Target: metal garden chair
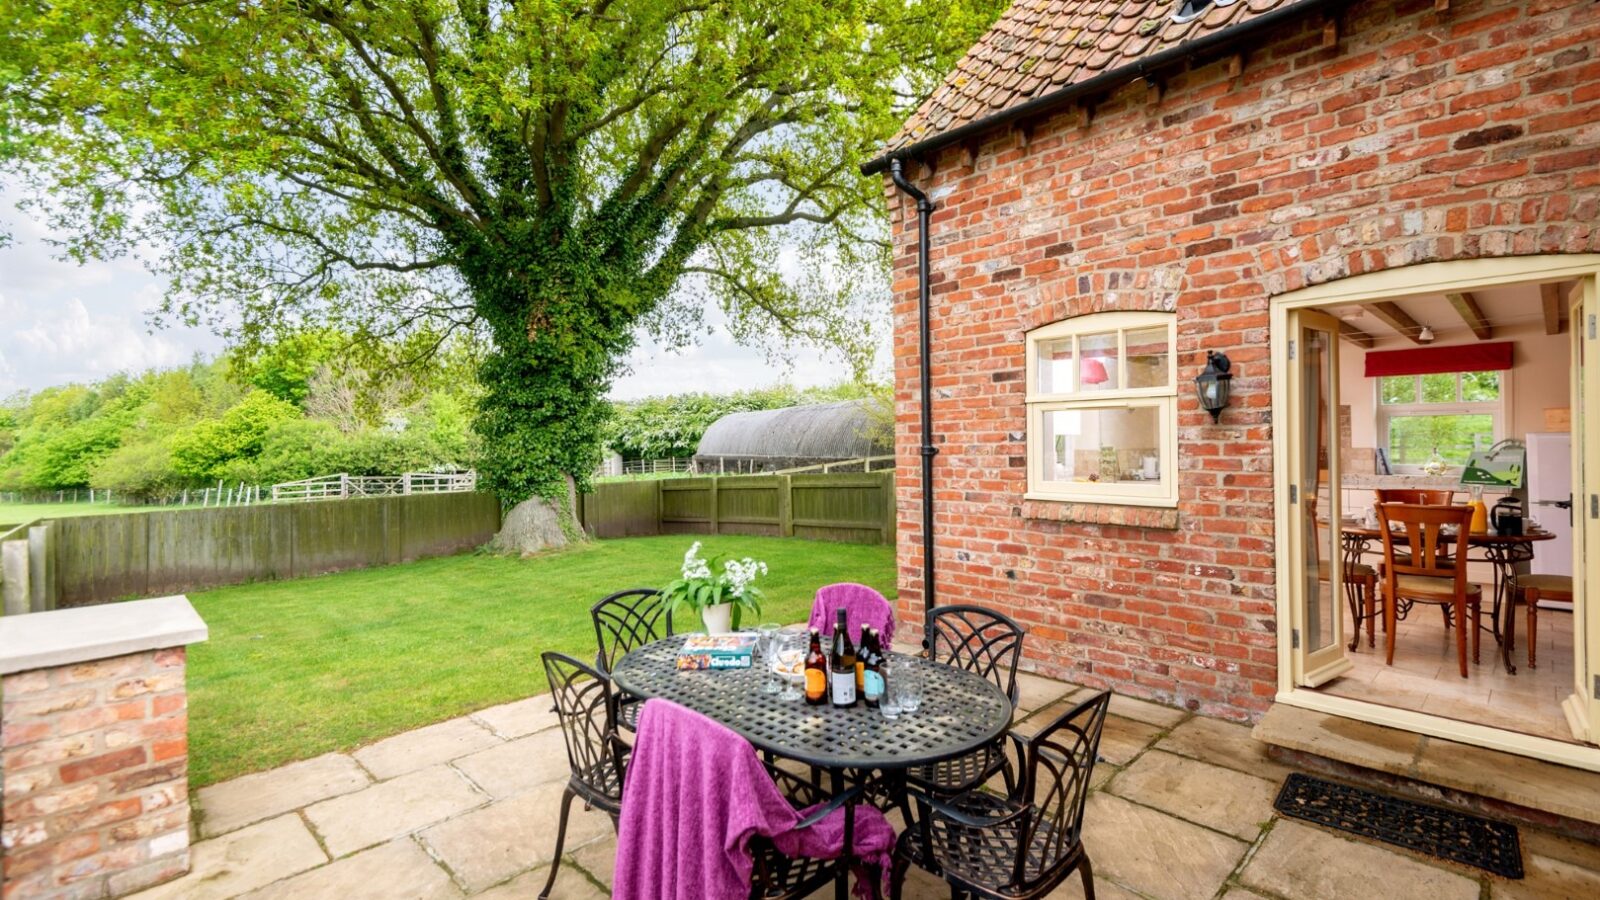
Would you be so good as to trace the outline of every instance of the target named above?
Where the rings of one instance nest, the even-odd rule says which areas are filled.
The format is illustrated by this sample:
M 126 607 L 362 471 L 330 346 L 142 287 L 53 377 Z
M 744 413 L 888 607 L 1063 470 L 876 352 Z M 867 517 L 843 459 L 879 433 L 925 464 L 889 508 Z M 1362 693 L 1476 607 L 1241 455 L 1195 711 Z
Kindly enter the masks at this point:
M 932 660 L 971 671 L 995 683 L 1009 698 L 1014 709 L 1018 701 L 1017 668 L 1021 654 L 1024 631 L 1015 621 L 1001 613 L 971 605 L 940 606 L 932 610 L 930 629 L 924 643 Z M 1004 775 L 1008 788 L 1013 783 L 1002 740 L 976 751 L 932 765 L 913 768 L 906 774 L 911 787 L 937 796 L 957 794 L 978 787 L 998 773 Z
M 603 673 L 567 655 L 551 651 L 541 654 L 554 705 L 563 733 L 571 773 L 563 795 L 556 843 L 549 876 L 539 898 L 549 898 L 560 865 L 572 799 L 579 798 L 588 807 L 599 808 L 610 817 L 615 829 L 620 815 L 625 761 L 630 748 L 618 738 L 615 726 L 613 697 L 609 681 Z
M 597 602 L 590 610 L 597 638 L 596 669 L 608 674 L 620 658 L 631 650 L 673 634 L 672 612 L 658 590 L 650 588 L 635 588 L 614 593 Z M 632 698 L 618 698 L 619 706 L 617 712 L 619 725 L 631 731 L 635 730 L 640 704 Z

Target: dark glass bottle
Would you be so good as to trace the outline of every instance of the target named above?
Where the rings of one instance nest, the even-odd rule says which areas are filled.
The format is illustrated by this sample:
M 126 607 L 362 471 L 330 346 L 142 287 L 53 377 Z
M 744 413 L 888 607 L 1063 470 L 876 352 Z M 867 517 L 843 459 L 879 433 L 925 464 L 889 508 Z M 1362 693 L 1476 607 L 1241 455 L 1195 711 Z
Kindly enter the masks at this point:
M 827 687 L 828 680 L 827 661 L 822 652 L 821 645 L 820 630 L 813 628 L 810 632 L 809 648 L 804 664 L 805 699 L 808 705 L 822 705 L 826 700 L 828 692 Z
M 862 651 L 864 657 L 862 683 L 862 700 L 868 708 L 878 708 L 883 692 L 885 683 L 882 673 L 883 657 L 881 649 L 881 638 L 877 629 L 869 629 L 863 640 L 868 648 Z
M 841 608 L 837 613 L 829 661 L 831 702 L 834 707 L 845 708 L 854 706 L 856 702 L 856 679 L 855 674 L 856 652 L 849 638 L 845 610 Z
M 863 697 L 865 664 L 868 654 L 868 647 L 869 635 L 873 630 L 870 625 L 862 624 L 860 632 L 861 637 L 857 649 L 857 654 L 855 666 L 855 675 L 857 695 Z

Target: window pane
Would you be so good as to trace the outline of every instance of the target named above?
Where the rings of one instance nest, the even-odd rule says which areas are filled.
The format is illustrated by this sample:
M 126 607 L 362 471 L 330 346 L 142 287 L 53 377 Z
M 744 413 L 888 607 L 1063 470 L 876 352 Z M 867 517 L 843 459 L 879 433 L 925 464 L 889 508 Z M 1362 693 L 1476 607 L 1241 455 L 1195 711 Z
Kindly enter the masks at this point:
M 1055 411 L 1043 413 L 1042 443 L 1043 479 L 1047 481 L 1087 483 L 1134 483 L 1160 480 L 1160 408 L 1153 406 Z
M 1072 360 L 1072 340 L 1071 337 L 1057 340 L 1039 342 L 1037 353 L 1037 391 L 1041 393 L 1065 393 L 1074 389 L 1071 382 Z
M 1392 464 L 1418 466 L 1428 462 L 1436 449 L 1443 459 L 1453 465 L 1463 465 L 1475 447 L 1487 448 L 1493 444 L 1493 416 L 1485 414 L 1398 416 L 1389 419 L 1389 453 Z
M 1456 392 L 1457 376 L 1452 373 L 1438 373 L 1420 376 L 1421 402 L 1430 403 L 1453 403 L 1457 401 Z
M 1170 362 L 1169 329 L 1165 326 L 1149 327 L 1125 331 L 1125 343 L 1127 358 L 1127 376 L 1129 388 L 1165 387 L 1169 384 Z
M 1494 401 L 1500 399 L 1500 373 L 1496 371 L 1468 372 L 1461 375 L 1462 400 L 1469 402 L 1477 402 Z
M 1081 391 L 1105 391 L 1118 389 L 1118 337 L 1117 332 L 1081 335 L 1079 339 L 1079 350 L 1081 357 L 1079 371 Z
M 1385 376 L 1380 379 L 1380 396 L 1382 404 L 1396 404 L 1411 403 L 1416 401 L 1416 376 Z

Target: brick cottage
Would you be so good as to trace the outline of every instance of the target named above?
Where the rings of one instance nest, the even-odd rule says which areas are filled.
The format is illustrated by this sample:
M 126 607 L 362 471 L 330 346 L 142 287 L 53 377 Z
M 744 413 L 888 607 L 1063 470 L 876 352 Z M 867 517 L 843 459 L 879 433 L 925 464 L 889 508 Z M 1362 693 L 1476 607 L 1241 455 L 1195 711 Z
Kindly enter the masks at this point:
M 971 603 L 1002 609 L 1028 629 L 1024 664 L 1040 672 L 1237 720 L 1257 720 L 1283 690 L 1289 633 L 1282 628 L 1289 500 L 1273 428 L 1288 428 L 1287 384 L 1274 384 L 1274 299 L 1410 268 L 1455 279 L 1462 260 L 1547 259 L 1548 283 L 1514 327 L 1544 330 L 1531 320 L 1590 289 L 1600 238 L 1600 7 L 1594 0 L 1351 2 L 1016 0 L 866 171 L 902 169 L 911 193 L 885 179 L 894 235 L 900 616 L 921 626 L 924 594 L 918 310 L 918 190 L 932 201 L 927 266 L 936 604 Z M 1217 421 L 1199 405 L 1194 384 L 1211 351 L 1230 358 L 1232 399 Z M 1345 322 L 1338 327 L 1361 353 L 1376 337 Z M 1420 327 L 1388 337 L 1408 345 L 1433 338 Z M 1566 333 L 1565 309 L 1546 322 Z M 1396 296 L 1429 294 L 1419 281 Z

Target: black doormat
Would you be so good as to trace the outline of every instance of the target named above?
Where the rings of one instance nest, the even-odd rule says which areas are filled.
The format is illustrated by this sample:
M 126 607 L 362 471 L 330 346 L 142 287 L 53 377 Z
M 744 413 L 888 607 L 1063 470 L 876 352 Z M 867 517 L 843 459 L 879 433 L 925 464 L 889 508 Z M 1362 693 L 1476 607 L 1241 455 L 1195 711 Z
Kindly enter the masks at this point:
M 1453 810 L 1432 806 L 1357 788 L 1294 772 L 1288 776 L 1273 806 L 1282 814 L 1478 868 L 1509 879 L 1524 878 L 1518 831 L 1516 826 Z

